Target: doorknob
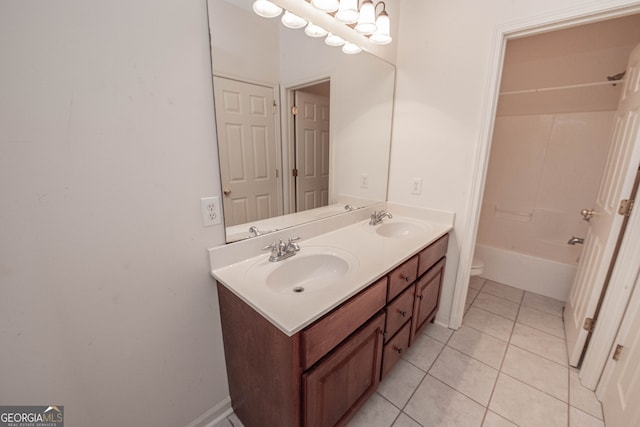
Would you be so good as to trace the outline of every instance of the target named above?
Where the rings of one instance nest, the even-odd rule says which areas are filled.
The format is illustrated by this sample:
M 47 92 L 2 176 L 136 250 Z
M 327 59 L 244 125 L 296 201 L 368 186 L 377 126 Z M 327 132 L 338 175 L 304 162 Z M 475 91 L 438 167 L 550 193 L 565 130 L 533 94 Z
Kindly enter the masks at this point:
M 580 212 L 583 217 L 583 220 L 589 222 L 595 213 L 593 209 L 582 209 L 581 212 Z
M 224 191 L 223 192 L 225 196 L 229 196 L 227 195 L 231 194 L 231 190 L 227 188 L 226 188 L 222 190 Z

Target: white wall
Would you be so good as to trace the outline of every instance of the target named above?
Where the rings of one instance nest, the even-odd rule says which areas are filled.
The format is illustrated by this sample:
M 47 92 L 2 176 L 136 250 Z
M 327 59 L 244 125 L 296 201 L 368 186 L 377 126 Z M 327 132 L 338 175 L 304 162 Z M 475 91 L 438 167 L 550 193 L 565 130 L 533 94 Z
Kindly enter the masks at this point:
M 492 105 L 487 91 L 491 84 L 492 46 L 498 29 L 531 19 L 586 5 L 580 0 L 548 0 L 535 2 L 503 0 L 481 1 L 465 0 L 454 2 L 443 0 L 427 1 L 403 1 L 401 11 L 398 58 L 397 84 L 391 164 L 389 199 L 395 202 L 447 210 L 456 212 L 455 235 L 451 242 L 440 311 L 438 317 L 439 322 L 448 323 L 455 284 L 458 259 L 461 246 L 469 247 L 474 242 L 460 239 L 473 224 L 468 216 L 471 203 L 474 164 L 482 139 L 483 112 Z M 600 1 L 587 4 L 593 9 L 602 9 L 615 5 L 639 3 L 630 1 Z M 423 177 L 423 190 L 420 196 L 410 195 L 410 182 L 413 177 Z
M 220 192 L 215 143 L 206 6 L 204 1 L 143 0 L 102 2 L 82 0 L 60 0 L 40 2 L 0 1 L 0 215 L 0 401 L 4 404 L 64 404 L 68 426 L 184 426 L 228 397 L 216 291 L 208 272 L 207 248 L 224 242 L 222 227 L 202 228 L 198 198 Z

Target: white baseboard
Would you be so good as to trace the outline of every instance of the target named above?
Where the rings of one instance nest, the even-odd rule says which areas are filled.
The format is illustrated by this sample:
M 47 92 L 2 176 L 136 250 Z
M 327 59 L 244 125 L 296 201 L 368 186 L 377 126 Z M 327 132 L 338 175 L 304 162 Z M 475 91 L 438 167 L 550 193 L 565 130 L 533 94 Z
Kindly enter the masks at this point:
M 186 427 L 215 427 L 233 413 L 233 410 L 231 406 L 231 401 L 230 397 L 226 397 L 225 399 L 207 411 L 199 417 L 187 425 Z

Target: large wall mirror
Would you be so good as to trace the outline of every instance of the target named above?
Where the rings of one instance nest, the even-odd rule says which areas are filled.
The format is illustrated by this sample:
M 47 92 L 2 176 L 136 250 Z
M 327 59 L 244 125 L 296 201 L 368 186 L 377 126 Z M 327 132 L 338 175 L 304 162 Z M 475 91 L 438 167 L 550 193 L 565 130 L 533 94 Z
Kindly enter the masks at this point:
M 345 205 L 355 208 L 386 200 L 395 74 L 394 66 L 366 52 L 347 56 L 338 48 L 325 45 L 323 38 L 317 39 L 306 36 L 302 30 L 289 29 L 280 24 L 279 18 L 265 19 L 253 13 L 250 0 L 208 0 L 217 134 L 227 243 L 233 241 L 346 212 Z

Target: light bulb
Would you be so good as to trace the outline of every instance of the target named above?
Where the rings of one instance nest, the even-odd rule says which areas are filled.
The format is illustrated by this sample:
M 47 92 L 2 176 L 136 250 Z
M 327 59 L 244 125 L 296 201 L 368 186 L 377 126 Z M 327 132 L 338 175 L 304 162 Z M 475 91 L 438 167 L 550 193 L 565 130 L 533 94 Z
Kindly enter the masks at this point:
M 383 10 L 379 15 L 376 21 L 376 31 L 368 38 L 372 43 L 378 45 L 384 45 L 389 44 L 392 40 L 390 33 L 390 21 L 387 13 Z
M 331 33 L 329 33 L 325 39 L 325 43 L 330 46 L 341 46 L 345 44 L 345 40 L 341 38 L 341 37 Z
M 283 25 L 289 28 L 295 29 L 302 28 L 307 25 L 307 21 L 304 19 L 286 10 L 281 19 Z
M 324 12 L 335 12 L 339 7 L 339 0 L 312 0 L 311 3 L 315 8 Z
M 273 18 L 279 16 L 283 9 L 281 8 L 270 1 L 266 0 L 255 0 L 253 4 L 253 8 L 254 12 L 260 16 L 267 18 Z
M 340 3 L 339 9 L 335 16 L 338 21 L 345 23 L 353 23 L 357 21 L 359 16 L 358 7 L 358 0 L 341 0 Z
M 305 34 L 306 34 L 311 37 L 321 37 L 326 36 L 328 32 L 324 29 L 321 27 L 310 22 L 309 22 L 305 29 Z
M 345 42 L 345 43 L 342 48 L 342 52 L 346 54 L 356 54 L 362 51 L 362 49 L 358 46 L 350 42 Z
M 355 27 L 356 31 L 363 34 L 371 34 L 376 31 L 375 16 L 375 9 L 372 0 L 364 0 L 361 6 L 360 11 L 358 22 Z

